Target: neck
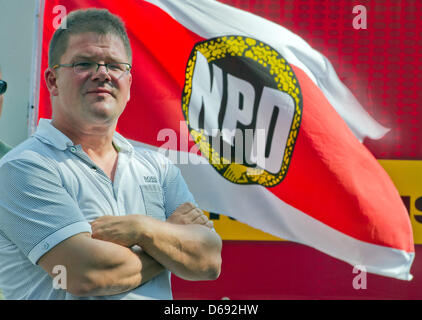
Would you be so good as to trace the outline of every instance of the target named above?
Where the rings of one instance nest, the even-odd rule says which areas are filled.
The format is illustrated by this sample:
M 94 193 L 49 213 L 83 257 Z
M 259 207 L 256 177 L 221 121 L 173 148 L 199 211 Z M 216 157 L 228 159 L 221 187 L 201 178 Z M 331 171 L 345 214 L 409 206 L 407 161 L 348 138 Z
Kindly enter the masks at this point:
M 89 155 L 94 155 L 98 157 L 101 157 L 113 151 L 115 151 L 112 142 L 113 137 L 117 123 L 117 121 L 113 124 L 100 124 L 102 125 L 95 124 L 77 123 L 71 124 L 64 122 L 57 121 L 54 117 L 51 124 L 64 134 L 76 145 L 81 145 L 84 151 Z
M 52 125 L 66 135 L 76 145 L 81 145 L 85 152 L 96 165 L 100 167 L 107 176 L 113 181 L 117 167 L 118 153 L 113 146 L 112 141 L 117 123 L 117 121 L 112 126 L 102 125 L 84 125 L 80 123 L 70 126 L 54 120 L 53 117 Z

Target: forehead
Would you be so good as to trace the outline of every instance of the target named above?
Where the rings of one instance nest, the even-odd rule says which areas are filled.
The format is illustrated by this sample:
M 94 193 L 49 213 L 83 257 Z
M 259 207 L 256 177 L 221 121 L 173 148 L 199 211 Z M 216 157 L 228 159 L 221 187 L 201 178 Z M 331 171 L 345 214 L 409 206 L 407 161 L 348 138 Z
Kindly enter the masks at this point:
M 78 57 L 82 57 L 105 60 L 118 60 L 125 63 L 128 59 L 123 41 L 119 37 L 112 34 L 105 34 L 105 35 L 92 32 L 88 32 L 86 33 L 76 34 L 69 37 L 67 48 L 61 58 L 61 63 L 67 63 L 71 60 Z

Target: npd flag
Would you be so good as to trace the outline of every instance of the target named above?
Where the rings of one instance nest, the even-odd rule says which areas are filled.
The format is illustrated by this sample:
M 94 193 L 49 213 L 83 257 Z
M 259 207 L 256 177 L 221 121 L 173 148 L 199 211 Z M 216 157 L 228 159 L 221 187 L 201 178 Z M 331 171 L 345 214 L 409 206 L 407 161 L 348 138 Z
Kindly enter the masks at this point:
M 407 211 L 390 178 L 370 153 L 359 141 L 367 137 L 380 139 L 387 131 L 368 115 L 351 93 L 339 80 L 329 61 L 299 37 L 282 27 L 251 14 L 211 0 L 127 0 L 124 4 L 109 0 L 68 0 L 59 2 L 70 10 L 84 7 L 106 7 L 125 21 L 133 47 L 133 81 L 130 102 L 119 121 L 119 131 L 134 142 L 174 151 L 173 155 L 201 208 L 208 211 L 226 214 L 273 235 L 310 246 L 353 265 L 362 265 L 369 272 L 406 280 L 412 279 L 409 272 L 414 256 L 413 236 Z M 57 1 L 48 1 L 46 5 L 44 23 L 44 52 L 53 31 L 47 22 Z M 41 97 L 41 106 L 49 105 L 48 96 L 44 88 Z M 49 110 L 40 108 L 40 116 L 49 116 Z

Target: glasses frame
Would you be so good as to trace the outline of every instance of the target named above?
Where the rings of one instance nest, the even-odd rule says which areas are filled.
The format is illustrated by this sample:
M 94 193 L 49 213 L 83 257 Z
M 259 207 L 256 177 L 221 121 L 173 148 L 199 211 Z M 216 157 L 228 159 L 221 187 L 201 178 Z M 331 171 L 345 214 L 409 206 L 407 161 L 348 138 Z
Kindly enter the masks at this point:
M 2 94 L 6 93 L 7 89 L 7 82 L 3 80 L 0 80 L 0 95 L 4 95 Z
M 132 69 L 132 65 L 128 63 L 122 62 L 115 62 L 102 64 L 90 61 L 79 61 L 69 64 L 57 64 L 52 67 L 53 69 L 57 69 L 61 67 L 72 67 L 74 71 L 75 74 L 81 74 L 76 72 L 75 67 L 77 64 L 86 63 L 96 64 L 98 66 L 97 67 L 94 73 L 97 73 L 100 67 L 103 66 L 107 69 L 106 70 L 107 74 L 110 75 L 109 70 L 109 66 L 115 64 L 122 64 L 127 66 L 127 68 L 118 79 L 119 79 L 125 74 L 129 73 Z

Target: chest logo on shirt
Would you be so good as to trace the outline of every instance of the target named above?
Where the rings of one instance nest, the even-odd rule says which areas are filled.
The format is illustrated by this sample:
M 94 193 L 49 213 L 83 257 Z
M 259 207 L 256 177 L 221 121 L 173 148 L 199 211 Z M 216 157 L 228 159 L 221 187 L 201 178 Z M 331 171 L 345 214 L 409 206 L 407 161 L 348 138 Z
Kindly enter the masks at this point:
M 187 66 L 182 101 L 182 110 L 190 132 L 201 153 L 216 170 L 226 179 L 237 184 L 258 184 L 269 187 L 279 184 L 287 174 L 300 126 L 302 115 L 302 95 L 299 83 L 290 65 L 275 49 L 257 40 L 241 36 L 224 36 L 203 41 L 196 44 L 191 53 Z
M 145 184 L 146 183 L 157 183 L 158 181 L 156 177 L 152 176 L 143 176 Z

